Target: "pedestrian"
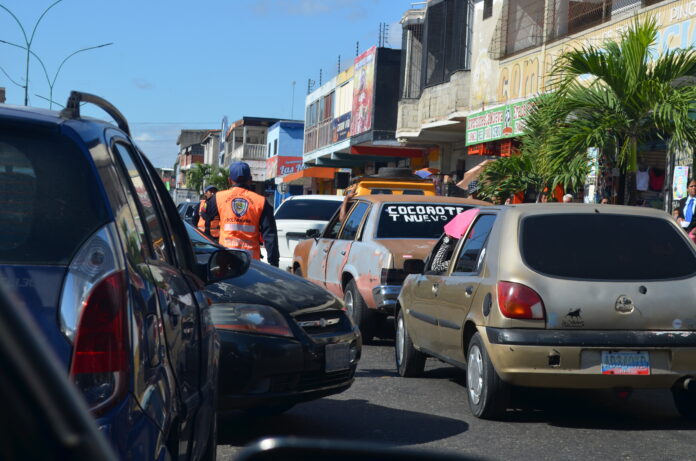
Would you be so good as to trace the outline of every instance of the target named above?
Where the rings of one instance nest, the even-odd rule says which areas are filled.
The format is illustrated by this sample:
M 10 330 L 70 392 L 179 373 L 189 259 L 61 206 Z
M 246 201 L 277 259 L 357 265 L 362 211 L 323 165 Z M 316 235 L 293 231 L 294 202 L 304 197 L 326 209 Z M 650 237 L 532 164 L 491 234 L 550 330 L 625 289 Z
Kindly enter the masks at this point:
M 609 200 L 608 197 L 603 197 L 600 202 L 600 204 L 609 204 Z
M 689 233 L 696 227 L 696 178 L 692 178 L 688 184 L 688 193 L 687 197 L 683 198 L 679 201 L 679 208 L 675 212 L 675 216 L 677 221 L 686 232 Z
M 216 187 L 211 185 L 206 187 L 204 191 L 204 197 L 199 207 L 199 218 L 197 224 L 198 229 L 216 241 L 219 239 L 220 219 L 218 214 L 208 213 L 208 203 L 215 195 L 219 191 Z
M 573 200 L 573 195 L 568 193 L 569 194 L 565 194 L 562 198 L 563 203 L 571 203 Z
M 254 259 L 261 260 L 261 242 L 265 247 L 269 264 L 278 267 L 279 263 L 279 254 L 276 223 L 273 213 L 273 208 L 265 198 L 252 190 L 252 177 L 249 165 L 244 162 L 234 162 L 229 169 L 229 181 L 231 188 L 213 195 L 208 203 L 208 213 L 214 212 L 220 216 L 220 244 L 228 248 L 241 249 L 250 253 Z

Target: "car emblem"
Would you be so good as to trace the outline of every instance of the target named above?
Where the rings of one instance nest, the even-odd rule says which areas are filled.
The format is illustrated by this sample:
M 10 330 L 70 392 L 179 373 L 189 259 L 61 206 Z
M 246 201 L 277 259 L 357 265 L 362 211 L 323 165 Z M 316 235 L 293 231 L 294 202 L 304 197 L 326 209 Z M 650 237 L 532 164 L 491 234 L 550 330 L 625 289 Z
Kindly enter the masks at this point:
M 624 313 L 632 313 L 635 308 L 632 299 L 625 295 L 620 295 L 615 304 L 615 308 L 617 312 Z
M 323 328 L 331 325 L 335 325 L 339 323 L 340 319 L 336 318 L 329 319 L 321 318 L 322 319 L 315 320 L 298 322 L 299 326 L 303 328 L 312 327 L 318 327 Z

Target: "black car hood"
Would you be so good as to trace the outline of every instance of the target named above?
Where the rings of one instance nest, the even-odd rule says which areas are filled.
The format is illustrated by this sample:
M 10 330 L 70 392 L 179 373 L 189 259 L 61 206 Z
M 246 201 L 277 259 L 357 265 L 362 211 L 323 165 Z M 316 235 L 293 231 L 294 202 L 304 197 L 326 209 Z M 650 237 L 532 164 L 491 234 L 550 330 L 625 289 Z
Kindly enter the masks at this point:
M 247 272 L 240 276 L 212 284 L 206 287 L 207 294 L 214 304 L 221 303 L 243 303 L 268 305 L 285 312 L 290 313 L 300 310 L 319 307 L 326 308 L 341 308 L 338 299 L 326 290 L 300 277 L 267 264 L 253 260 Z

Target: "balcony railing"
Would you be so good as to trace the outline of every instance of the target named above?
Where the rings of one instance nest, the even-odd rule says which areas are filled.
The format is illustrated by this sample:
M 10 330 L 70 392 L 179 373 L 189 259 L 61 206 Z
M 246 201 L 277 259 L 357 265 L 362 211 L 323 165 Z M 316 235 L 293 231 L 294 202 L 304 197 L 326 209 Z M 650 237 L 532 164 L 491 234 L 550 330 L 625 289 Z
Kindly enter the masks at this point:
M 265 160 L 266 158 L 267 146 L 264 144 L 247 144 L 234 148 L 236 149 L 232 152 L 231 159 L 233 161 L 256 160 Z

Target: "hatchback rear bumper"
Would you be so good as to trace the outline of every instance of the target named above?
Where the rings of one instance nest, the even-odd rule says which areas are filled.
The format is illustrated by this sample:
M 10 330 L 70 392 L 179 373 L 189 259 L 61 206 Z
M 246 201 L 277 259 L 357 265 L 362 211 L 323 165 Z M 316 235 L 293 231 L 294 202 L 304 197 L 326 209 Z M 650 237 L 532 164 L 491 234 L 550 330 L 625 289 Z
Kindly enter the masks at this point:
M 514 385 L 538 387 L 597 389 L 619 387 L 646 388 L 669 388 L 678 380 L 686 376 L 696 377 L 696 331 L 580 331 L 525 329 L 502 329 L 487 327 L 486 332 L 486 348 L 497 372 L 504 381 Z M 648 351 L 650 366 L 649 375 L 635 375 L 602 374 L 602 351 Z

